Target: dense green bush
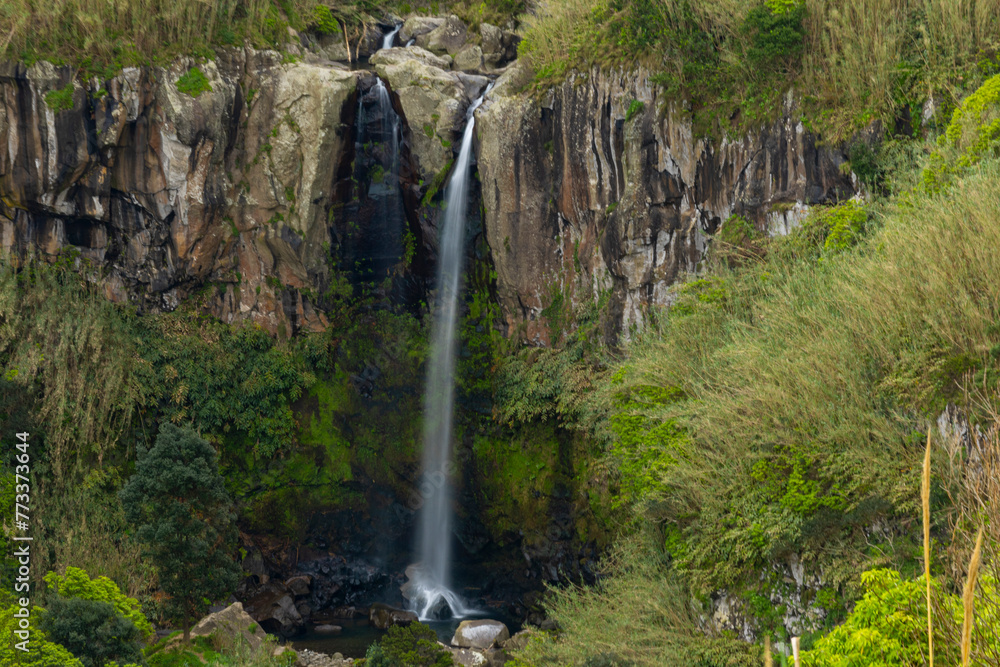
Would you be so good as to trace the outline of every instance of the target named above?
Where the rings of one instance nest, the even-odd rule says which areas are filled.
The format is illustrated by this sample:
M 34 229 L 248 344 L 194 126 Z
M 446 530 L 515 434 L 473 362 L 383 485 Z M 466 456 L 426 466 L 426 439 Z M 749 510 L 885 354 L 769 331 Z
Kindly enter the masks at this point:
M 125 617 L 109 602 L 74 597 L 69 598 L 55 595 L 48 598 L 45 614 L 41 616 L 40 627 L 52 640 L 66 648 L 76 656 L 85 667 L 103 667 L 107 662 L 132 663 L 144 663 L 141 649 L 142 633 L 131 620 Z
M 394 626 L 389 629 L 386 635 L 380 642 L 381 648 L 387 663 L 396 667 L 448 667 L 454 664 L 450 653 L 439 646 L 436 633 L 428 626 L 418 621 L 405 626 Z
M 136 627 L 143 638 L 147 638 L 153 634 L 153 628 L 142 612 L 138 601 L 123 594 L 115 583 L 106 577 L 98 577 L 91 579 L 84 570 L 71 566 L 66 568 L 66 574 L 62 575 L 52 572 L 45 575 L 44 580 L 50 591 L 62 598 L 74 598 L 111 604 L 117 612 Z

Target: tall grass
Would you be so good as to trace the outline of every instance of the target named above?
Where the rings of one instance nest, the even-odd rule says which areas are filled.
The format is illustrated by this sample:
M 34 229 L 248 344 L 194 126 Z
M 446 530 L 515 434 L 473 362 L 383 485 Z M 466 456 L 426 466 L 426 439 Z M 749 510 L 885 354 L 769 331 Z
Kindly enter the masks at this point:
M 731 638 L 705 636 L 699 626 L 698 611 L 691 607 L 682 584 L 663 562 L 649 556 L 649 545 L 642 545 L 642 537 L 621 542 L 605 564 L 610 577 L 597 587 L 572 587 L 553 591 L 549 611 L 560 624 L 560 639 L 554 641 L 549 635 L 535 635 L 526 648 L 516 653 L 517 665 L 631 665 L 637 667 L 661 667 L 665 665 L 702 665 L 706 667 L 747 667 L 759 665 L 760 653 L 755 648 Z
M 586 69 L 593 65 L 648 66 L 660 82 L 673 81 L 681 90 L 667 90 L 698 105 L 715 106 L 728 117 L 733 107 L 743 105 L 743 114 L 756 114 L 755 106 L 766 100 L 773 110 L 787 87 L 795 87 L 810 103 L 815 123 L 838 138 L 878 117 L 890 122 L 907 107 L 918 116 L 921 102 L 931 98 L 949 105 L 985 76 L 1000 70 L 1000 0 L 804 0 L 804 37 L 800 58 L 790 51 L 785 59 L 762 61 L 755 57 L 753 13 L 760 4 L 710 0 L 644 0 L 640 2 L 600 2 L 596 0 L 568 0 L 541 2 L 535 13 L 524 18 L 522 52 L 531 60 L 543 85 L 556 82 L 571 69 Z M 630 40 L 631 33 L 645 36 Z
M 241 44 L 246 40 L 259 45 L 273 46 L 287 41 L 286 26 L 302 27 L 311 16 L 316 2 L 308 0 L 9 0 L 0 5 L 0 45 L 4 45 L 4 37 L 11 36 L 5 50 L 0 50 L 0 57 L 28 59 L 46 58 L 74 63 L 97 63 L 110 67 L 172 57 L 180 53 L 211 55 L 210 47 L 216 44 Z

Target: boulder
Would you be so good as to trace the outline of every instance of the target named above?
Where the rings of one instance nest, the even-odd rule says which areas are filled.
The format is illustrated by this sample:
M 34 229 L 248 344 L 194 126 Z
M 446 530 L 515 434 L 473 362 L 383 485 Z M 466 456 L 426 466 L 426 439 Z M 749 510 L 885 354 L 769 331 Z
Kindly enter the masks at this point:
M 343 629 L 341 626 L 329 624 L 323 624 L 315 627 L 314 630 L 316 633 L 323 634 L 339 634 Z
M 353 658 L 345 658 L 339 653 L 328 655 L 306 649 L 298 652 L 296 667 L 347 667 L 354 664 Z
M 410 16 L 404 23 L 399 34 L 399 39 L 400 43 L 405 44 L 413 39 L 429 33 L 443 24 L 446 19 L 435 17 Z
M 481 70 L 483 66 L 483 52 L 479 45 L 465 45 L 454 57 L 454 61 L 452 65 L 454 69 L 470 72 L 477 72 Z
M 487 82 L 485 78 L 447 70 L 434 60 L 436 56 L 419 47 L 384 49 L 375 54 L 370 61 L 380 77 L 387 82 L 399 101 L 405 118 L 411 130 L 410 137 L 412 153 L 416 158 L 422 180 L 429 183 L 450 164 L 454 156 L 453 145 L 457 142 L 464 127 L 465 111 L 472 99 L 478 96 Z
M 376 603 L 371 606 L 369 613 L 369 624 L 379 629 L 385 630 L 394 625 L 406 625 L 419 620 L 417 615 L 411 611 L 399 609 L 380 603 Z
M 495 620 L 486 619 L 482 620 L 461 621 L 450 643 L 454 646 L 464 648 L 471 648 L 483 650 L 502 646 L 510 637 L 509 631 L 505 624 Z
M 190 634 L 192 638 L 214 636 L 221 645 L 232 647 L 242 643 L 255 650 L 260 647 L 266 635 L 263 629 L 244 609 L 242 603 L 236 602 L 220 611 L 210 614 L 199 621 L 191 630 Z M 179 636 L 167 644 L 168 648 L 178 645 L 183 641 L 183 637 Z
M 451 654 L 454 664 L 463 667 L 487 667 L 488 663 L 487 658 L 482 651 L 460 648 L 446 647 Z
M 499 27 L 486 23 L 481 23 L 480 28 L 482 50 L 488 64 L 495 67 L 502 59 L 504 54 L 503 37 L 503 32 Z
M 439 26 L 428 33 L 417 37 L 417 45 L 436 53 L 447 53 L 453 56 L 459 52 L 468 40 L 468 29 L 458 16 L 451 15 Z
M 294 603 L 293 594 L 284 584 L 272 581 L 259 589 L 246 603 L 246 608 L 250 615 L 267 630 L 273 632 L 279 632 L 285 635 L 295 634 L 302 629 L 304 622 Z
M 306 575 L 297 575 L 285 581 L 285 586 L 296 596 L 304 596 L 309 594 L 312 580 L 310 576 Z

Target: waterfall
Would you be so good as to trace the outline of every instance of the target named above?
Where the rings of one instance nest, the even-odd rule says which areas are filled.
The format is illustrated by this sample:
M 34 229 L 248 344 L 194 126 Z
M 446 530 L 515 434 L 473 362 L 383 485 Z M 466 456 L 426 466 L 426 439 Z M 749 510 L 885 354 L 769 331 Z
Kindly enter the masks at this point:
M 395 38 L 401 29 L 403 24 L 397 24 L 393 30 L 385 35 L 380 48 L 385 49 L 392 48 Z
M 450 588 L 451 514 L 451 495 L 448 475 L 453 469 L 451 461 L 454 390 L 454 373 L 456 362 L 456 335 L 469 184 L 471 180 L 470 163 L 475 120 L 474 114 L 489 89 L 468 108 L 459 155 L 445 193 L 445 205 L 441 227 L 437 289 L 424 405 L 422 505 L 418 519 L 417 549 L 420 561 L 412 577 L 411 604 L 422 621 L 439 616 L 446 606 L 453 617 L 462 617 L 472 612 Z

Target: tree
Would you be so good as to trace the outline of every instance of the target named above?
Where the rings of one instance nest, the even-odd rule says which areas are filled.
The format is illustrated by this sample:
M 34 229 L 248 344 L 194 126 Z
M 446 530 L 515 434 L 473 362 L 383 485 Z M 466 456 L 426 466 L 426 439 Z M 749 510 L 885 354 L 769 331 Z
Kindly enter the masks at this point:
M 15 645 L 16 640 L 14 632 L 20 628 L 19 622 L 20 618 L 16 615 L 22 608 L 15 604 L 0 606 L 0 634 L 4 639 L 0 643 L 0 665 L 16 665 L 20 667 L 83 667 L 81 662 L 64 647 L 48 640 L 43 633 L 31 633 L 28 652 L 19 650 Z
M 454 664 L 450 653 L 439 646 L 436 633 L 431 627 L 419 622 L 414 622 L 406 626 L 391 626 L 381 641 L 382 651 L 389 664 L 405 667 L 448 667 Z
M 161 588 L 170 596 L 166 609 L 183 623 L 185 644 L 189 641 L 191 620 L 207 612 L 210 600 L 221 598 L 231 592 L 238 580 L 238 569 L 232 558 L 236 532 L 232 502 L 225 489 L 214 448 L 192 430 L 167 423 L 162 426 L 152 450 L 140 451 L 135 473 L 120 493 L 127 520 L 136 527 L 135 535 L 142 544 L 144 557 L 148 557 L 157 568 Z

